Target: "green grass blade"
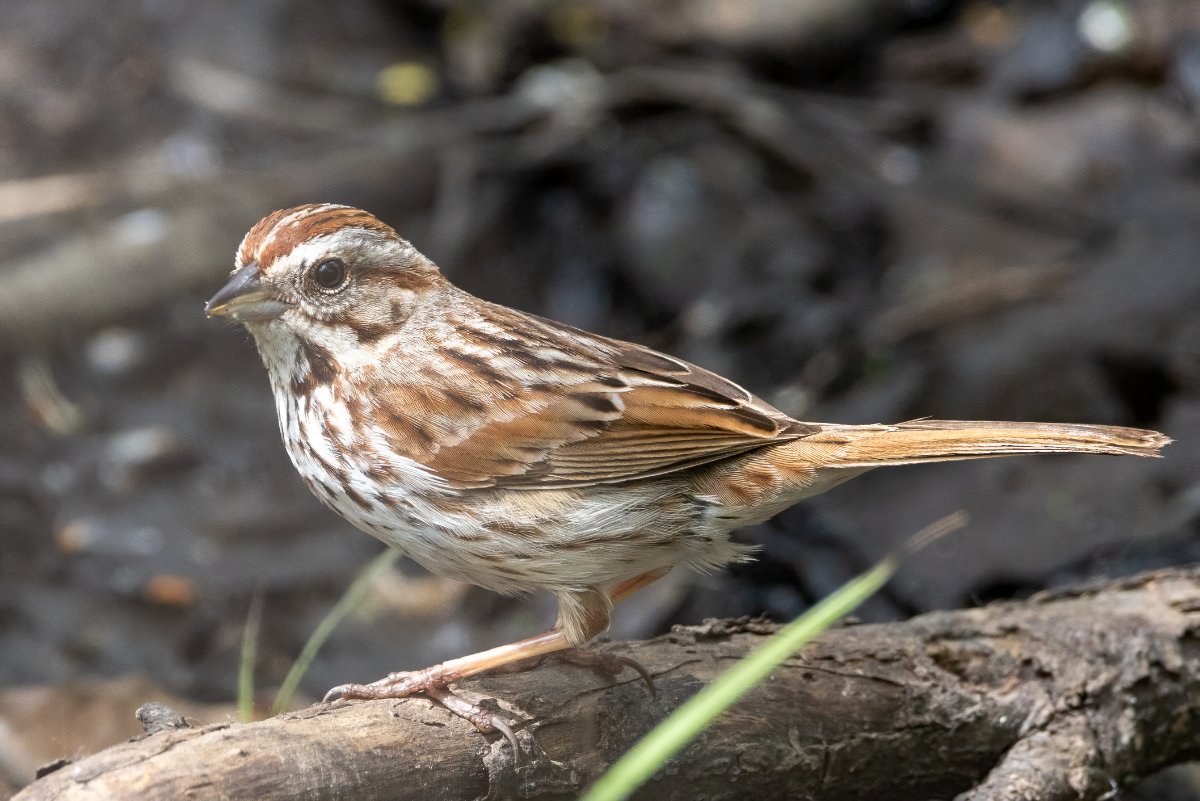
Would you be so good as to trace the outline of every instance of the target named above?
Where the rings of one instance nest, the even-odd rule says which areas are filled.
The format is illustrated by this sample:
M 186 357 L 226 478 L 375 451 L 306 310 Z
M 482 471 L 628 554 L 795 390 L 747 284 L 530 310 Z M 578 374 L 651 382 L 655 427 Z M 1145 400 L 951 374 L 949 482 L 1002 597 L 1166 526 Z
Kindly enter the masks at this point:
M 900 552 L 889 556 L 871 569 L 853 579 L 798 618 L 785 626 L 764 643 L 682 705 L 614 764 L 583 796 L 582 801 L 619 801 L 627 797 L 654 774 L 663 764 L 682 749 L 716 718 L 803 646 L 860 605 L 883 586 L 897 570 L 904 555 L 964 525 L 967 517 L 960 512 L 936 522 L 912 538 Z
M 254 712 L 254 677 L 258 643 L 263 607 L 263 596 L 260 590 L 252 598 L 243 632 L 238 674 L 237 707 L 238 719 L 243 722 L 252 721 Z
M 287 709 L 299 684 L 313 660 L 337 626 L 344 618 L 360 605 L 374 579 L 396 562 L 401 555 L 399 551 L 389 548 L 364 566 L 343 594 L 314 630 L 287 674 L 277 693 L 271 708 L 272 715 Z

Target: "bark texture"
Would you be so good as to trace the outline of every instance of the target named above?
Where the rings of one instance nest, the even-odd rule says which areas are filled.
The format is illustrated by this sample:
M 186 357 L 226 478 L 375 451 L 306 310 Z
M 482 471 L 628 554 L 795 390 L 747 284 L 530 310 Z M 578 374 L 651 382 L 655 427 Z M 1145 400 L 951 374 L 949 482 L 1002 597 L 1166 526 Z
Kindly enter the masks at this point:
M 1200 756 L 1200 566 L 1165 571 L 974 610 L 927 614 L 903 623 L 844 627 L 827 633 L 789 661 L 672 761 L 639 794 L 646 799 L 970 799 L 1095 799 L 1164 766 Z M 165 729 L 58 768 L 20 792 L 17 799 L 386 799 L 573 798 L 658 721 L 774 630 L 755 621 L 720 621 L 677 630 L 651 641 L 605 646 L 642 662 L 657 679 L 657 700 L 628 673 L 615 681 L 577 667 L 549 663 L 534 670 L 463 682 L 463 695 L 493 699 L 517 722 L 522 754 L 517 760 L 502 738 L 488 738 L 421 698 L 315 707 L 256 723 Z

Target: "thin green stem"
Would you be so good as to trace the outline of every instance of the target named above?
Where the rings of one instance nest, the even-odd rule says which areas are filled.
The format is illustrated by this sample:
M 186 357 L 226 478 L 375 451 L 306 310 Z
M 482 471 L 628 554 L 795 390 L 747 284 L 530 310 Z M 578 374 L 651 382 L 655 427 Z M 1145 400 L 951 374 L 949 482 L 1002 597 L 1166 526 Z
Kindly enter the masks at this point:
M 282 683 L 271 706 L 271 715 L 277 714 L 288 708 L 301 681 L 315 657 L 341 621 L 360 605 L 374 579 L 382 572 L 394 564 L 401 555 L 399 551 L 389 548 L 364 566 L 340 598 L 315 628 Z
M 856 608 L 885 584 L 897 570 L 904 555 L 966 524 L 965 514 L 958 512 L 933 524 L 909 540 L 901 550 L 852 580 L 780 630 L 757 649 L 749 654 L 686 702 L 640 741 L 611 767 L 583 796 L 582 801 L 619 801 L 626 798 L 722 713 L 803 646 Z
M 259 590 L 252 598 L 243 631 L 238 676 L 237 707 L 238 719 L 243 722 L 252 721 L 254 714 L 254 679 L 257 650 L 263 607 L 263 594 Z

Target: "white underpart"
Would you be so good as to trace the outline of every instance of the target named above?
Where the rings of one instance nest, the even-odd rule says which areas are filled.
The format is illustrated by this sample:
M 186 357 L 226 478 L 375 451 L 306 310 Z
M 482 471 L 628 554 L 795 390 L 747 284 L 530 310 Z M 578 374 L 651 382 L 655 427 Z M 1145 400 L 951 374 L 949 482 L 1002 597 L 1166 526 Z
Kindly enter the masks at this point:
M 739 556 L 739 550 L 724 541 L 728 525 L 713 520 L 714 527 L 700 532 L 713 538 L 703 542 L 678 535 L 697 521 L 680 508 L 680 520 L 665 519 L 663 508 L 642 494 L 619 487 L 543 491 L 453 490 L 439 477 L 415 461 L 396 453 L 378 425 L 352 427 L 342 404 L 334 402 L 340 387 L 316 387 L 308 398 L 289 391 L 299 350 L 293 337 L 279 325 L 271 324 L 256 330 L 272 380 L 281 430 L 293 465 L 323 502 L 358 528 L 398 548 L 434 572 L 504 592 L 525 592 L 537 589 L 567 592 L 618 581 L 658 567 L 681 563 L 705 570 Z M 364 454 L 386 454 L 386 466 L 395 478 L 382 486 L 372 475 Z M 486 526 L 488 522 L 515 523 L 542 528 L 537 539 Z M 328 473 L 321 462 L 342 466 L 341 476 Z M 645 536 L 665 542 L 661 547 L 646 549 Z M 343 490 L 343 480 L 355 495 L 367 501 L 366 508 Z M 679 488 L 662 486 L 663 497 L 682 492 Z M 520 576 L 504 570 L 515 563 L 523 572 Z M 621 534 L 639 532 L 640 538 L 622 539 Z M 495 557 L 518 554 L 516 562 Z
M 300 349 L 294 336 L 277 323 L 254 327 L 254 332 L 270 376 L 281 433 L 291 461 L 301 476 L 311 482 L 318 497 L 355 525 L 405 550 L 406 542 L 380 532 L 396 528 L 395 512 L 381 505 L 374 513 L 349 500 L 348 494 L 339 491 L 344 478 L 352 490 L 371 501 L 380 490 L 378 483 L 368 475 L 369 465 L 346 456 L 353 453 L 387 453 L 387 468 L 400 475 L 400 480 L 386 485 L 385 496 L 391 502 L 417 508 L 420 496 L 447 492 L 445 482 L 413 460 L 394 453 L 377 427 L 371 426 L 365 442 L 361 442 L 362 432 L 355 430 L 345 405 L 335 402 L 333 386 L 318 386 L 308 398 L 294 393 L 291 388 L 294 381 L 302 377 Z M 343 475 L 329 474 L 321 461 L 343 467 Z M 296 447 L 303 442 L 308 448 Z M 326 486 L 333 492 L 321 491 Z

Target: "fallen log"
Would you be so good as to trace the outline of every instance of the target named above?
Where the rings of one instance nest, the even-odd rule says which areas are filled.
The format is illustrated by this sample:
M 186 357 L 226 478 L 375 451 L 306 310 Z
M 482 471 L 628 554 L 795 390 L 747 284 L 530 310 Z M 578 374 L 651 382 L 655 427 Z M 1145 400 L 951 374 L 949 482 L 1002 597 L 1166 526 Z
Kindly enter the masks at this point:
M 919 799 L 955 797 L 968 801 L 1097 799 L 1167 765 L 1200 757 L 1200 566 L 1167 570 L 973 610 L 930 613 L 902 623 L 846 626 L 826 633 L 781 667 L 668 764 L 639 793 L 645 799 Z M 166 728 L 55 769 L 17 794 L 16 799 L 379 799 L 574 798 L 659 720 L 775 630 L 769 623 L 743 620 L 682 627 L 650 641 L 603 646 L 642 662 L 656 679 L 655 700 L 634 675 L 613 679 L 565 664 L 551 662 L 531 671 L 466 680 L 459 688 L 468 697 L 490 699 L 513 721 L 522 752 L 516 755 L 502 737 L 484 738 L 463 721 L 422 699 L 317 706 L 255 723 Z

